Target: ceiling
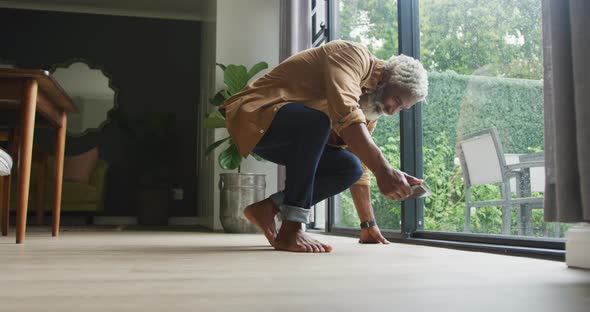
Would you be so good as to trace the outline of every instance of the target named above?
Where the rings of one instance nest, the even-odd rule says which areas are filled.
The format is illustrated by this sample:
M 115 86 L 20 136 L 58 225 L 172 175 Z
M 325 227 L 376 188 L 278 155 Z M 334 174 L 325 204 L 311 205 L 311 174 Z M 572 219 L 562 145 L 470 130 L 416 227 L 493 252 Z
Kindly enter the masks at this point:
M 57 11 L 87 13 L 114 15 L 132 16 L 189 20 L 215 20 L 215 0 L 16 0 L 8 1 L 0 0 L 0 7 Z

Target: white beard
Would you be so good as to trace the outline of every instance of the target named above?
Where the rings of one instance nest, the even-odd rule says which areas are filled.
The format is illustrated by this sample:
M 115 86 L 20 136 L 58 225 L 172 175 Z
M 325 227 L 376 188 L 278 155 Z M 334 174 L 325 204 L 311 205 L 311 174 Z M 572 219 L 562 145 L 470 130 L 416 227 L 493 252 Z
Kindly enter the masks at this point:
M 360 97 L 359 102 L 360 109 L 362 110 L 367 120 L 377 120 L 381 116 L 385 114 L 383 101 L 383 96 L 385 89 L 385 84 L 376 87 L 375 92 L 368 94 L 364 94 Z

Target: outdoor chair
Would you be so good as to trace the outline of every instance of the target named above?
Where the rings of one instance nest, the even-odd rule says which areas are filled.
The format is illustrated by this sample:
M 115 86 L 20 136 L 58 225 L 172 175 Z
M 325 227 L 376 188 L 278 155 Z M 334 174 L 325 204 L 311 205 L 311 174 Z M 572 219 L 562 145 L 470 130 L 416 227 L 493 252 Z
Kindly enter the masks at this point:
M 530 175 L 526 175 L 532 167 L 544 167 L 544 159 L 537 157 L 525 162 L 522 156 L 521 161 L 515 164 L 507 165 L 503 149 L 496 128 L 490 128 L 460 138 L 457 142 L 456 151 L 459 158 L 465 185 L 465 198 L 466 202 L 464 232 L 470 232 L 471 208 L 500 206 L 502 210 L 502 234 L 511 235 L 512 207 L 517 206 L 521 208 L 518 214 L 518 234 L 532 235 L 532 219 L 528 211 L 533 208 L 543 208 L 543 197 L 523 197 L 523 193 L 530 196 L 530 189 L 523 191 L 522 186 L 530 182 Z M 497 200 L 473 201 L 471 192 L 472 186 L 496 184 L 500 187 L 501 198 Z M 512 193 L 510 182 L 512 178 L 516 179 L 515 188 L 516 197 L 512 198 Z

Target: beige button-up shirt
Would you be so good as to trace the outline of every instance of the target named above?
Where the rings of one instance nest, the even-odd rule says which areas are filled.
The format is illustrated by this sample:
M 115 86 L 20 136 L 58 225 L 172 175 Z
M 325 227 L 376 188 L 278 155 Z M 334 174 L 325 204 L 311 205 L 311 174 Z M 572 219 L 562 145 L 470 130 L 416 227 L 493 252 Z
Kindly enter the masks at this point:
M 358 105 L 359 97 L 365 92 L 372 92 L 381 78 L 384 62 L 376 58 L 364 47 L 357 43 L 345 41 L 331 41 L 325 45 L 304 51 L 289 58 L 260 78 L 251 83 L 242 91 L 227 100 L 222 108 L 225 112 L 227 128 L 236 144 L 241 155 L 245 157 L 249 154 L 270 126 L 277 111 L 287 103 L 300 102 L 309 107 L 326 113 L 331 120 L 333 132 L 328 144 L 339 145 L 344 142 L 338 137 L 342 130 L 354 123 L 368 123 Z M 365 167 L 365 174 L 356 184 L 369 184 L 369 178 Z M 371 121 L 367 125 L 371 133 L 375 126 L 376 121 Z

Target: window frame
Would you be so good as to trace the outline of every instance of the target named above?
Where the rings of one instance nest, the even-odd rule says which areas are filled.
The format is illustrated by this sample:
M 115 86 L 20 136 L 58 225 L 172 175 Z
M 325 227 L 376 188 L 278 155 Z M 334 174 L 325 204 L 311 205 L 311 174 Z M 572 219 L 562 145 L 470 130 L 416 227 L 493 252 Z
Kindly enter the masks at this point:
M 402 202 L 401 211 L 401 225 L 400 230 L 381 230 L 382 234 L 388 239 L 395 242 L 477 251 L 532 257 L 551 260 L 565 261 L 565 243 L 563 239 L 523 237 L 468 233 L 438 232 L 424 230 L 424 199 L 415 199 Z M 424 173 L 423 162 L 422 103 L 418 103 L 410 109 L 400 112 L 400 156 L 401 170 L 422 179 Z M 397 0 L 398 12 L 398 40 L 399 54 L 404 54 L 419 59 L 420 55 L 419 0 Z M 328 199 L 327 203 L 325 232 L 333 234 L 358 237 L 361 229 L 342 227 L 337 225 L 336 209 L 339 205 L 339 200 L 336 196 Z M 338 38 L 335 25 L 338 21 L 337 0 L 324 0 L 326 5 L 326 27 L 323 32 L 325 42 Z M 314 5 L 319 0 L 312 0 Z

